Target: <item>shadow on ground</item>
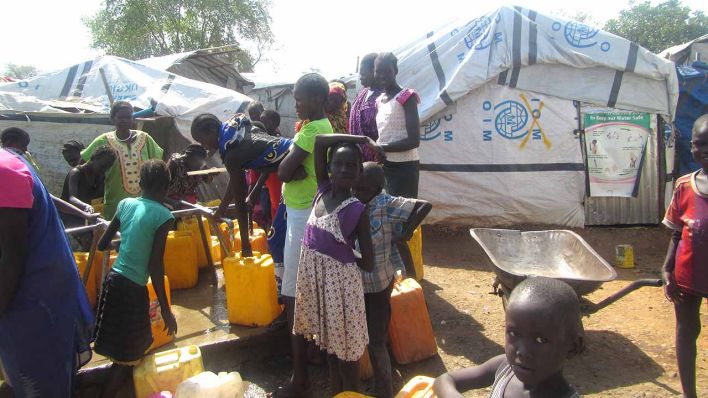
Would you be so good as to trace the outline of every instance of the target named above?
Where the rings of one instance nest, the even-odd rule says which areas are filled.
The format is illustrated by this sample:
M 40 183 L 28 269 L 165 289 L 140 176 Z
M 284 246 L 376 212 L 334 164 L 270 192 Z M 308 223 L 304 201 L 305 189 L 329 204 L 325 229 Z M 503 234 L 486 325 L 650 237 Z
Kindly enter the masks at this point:
M 679 394 L 679 392 L 657 381 L 664 372 L 663 368 L 632 342 L 621 334 L 609 331 L 586 331 L 585 341 L 587 349 L 580 356 L 572 359 L 566 364 L 565 373 L 571 383 L 578 389 L 581 394 L 589 394 L 598 393 L 622 387 L 650 382 L 662 388 L 669 394 Z

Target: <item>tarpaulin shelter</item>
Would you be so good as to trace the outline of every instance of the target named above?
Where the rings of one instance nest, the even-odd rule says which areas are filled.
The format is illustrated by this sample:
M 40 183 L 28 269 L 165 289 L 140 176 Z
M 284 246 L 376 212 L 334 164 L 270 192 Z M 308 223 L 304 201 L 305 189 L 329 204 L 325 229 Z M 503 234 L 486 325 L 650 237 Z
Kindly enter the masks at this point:
M 236 54 L 242 51 L 237 45 L 224 46 L 187 52 L 143 59 L 136 62 L 154 69 L 166 71 L 186 78 L 216 85 L 243 93 L 246 88 L 254 84 L 235 69 L 234 58 Z
M 30 133 L 32 142 L 29 148 L 41 166 L 40 174 L 44 182 L 53 193 L 59 192 L 68 168 L 61 155 L 61 145 L 68 140 L 75 139 L 87 144 L 98 135 L 113 129 L 108 116 L 111 102 L 119 100 L 127 100 L 136 108 L 148 108 L 152 99 L 156 102 L 156 118 L 136 121 L 137 127 L 150 133 L 165 150 L 165 156 L 182 149 L 191 141 L 190 126 L 194 117 L 204 112 L 212 113 L 224 120 L 236 113 L 243 110 L 251 99 L 241 93 L 211 84 L 186 78 L 132 61 L 112 56 L 105 56 L 56 71 L 47 73 L 25 80 L 0 85 L 0 129 L 12 126 L 23 128 Z M 213 189 L 219 189 L 218 182 Z M 216 196 L 215 191 L 208 196 Z
M 692 127 L 696 119 L 702 115 L 708 113 L 708 34 L 691 41 L 666 49 L 659 55 L 675 63 L 678 75 L 680 93 L 674 123 L 676 130 L 674 137 L 676 141 L 677 168 L 675 177 L 697 170 L 700 166 L 693 160 L 690 150 L 691 146 L 690 142 Z
M 435 204 L 427 222 L 469 223 L 477 225 L 548 224 L 575 226 L 602 224 L 658 222 L 658 190 L 657 149 L 648 148 L 647 169 L 642 171 L 649 198 L 629 199 L 615 204 L 602 200 L 594 204 L 586 197 L 585 166 L 582 147 L 582 113 L 595 107 L 627 110 L 661 115 L 669 120 L 673 117 L 678 96 L 678 84 L 674 67 L 671 63 L 625 39 L 573 20 L 542 14 L 530 9 L 506 6 L 476 18 L 464 18 L 428 33 L 395 51 L 399 61 L 398 81 L 402 86 L 417 89 L 422 99 L 419 109 L 422 124 L 420 196 Z M 602 214 L 608 206 L 624 207 L 618 213 Z

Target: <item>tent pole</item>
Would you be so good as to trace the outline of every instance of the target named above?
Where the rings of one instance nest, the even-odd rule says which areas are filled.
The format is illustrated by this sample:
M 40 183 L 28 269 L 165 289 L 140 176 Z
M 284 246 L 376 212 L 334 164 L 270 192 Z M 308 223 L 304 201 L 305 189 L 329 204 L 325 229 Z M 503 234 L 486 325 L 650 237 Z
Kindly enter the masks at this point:
M 105 91 L 108 97 L 109 103 L 112 106 L 114 102 L 114 99 L 111 92 L 105 72 L 102 66 L 101 68 L 100 66 L 99 71 L 101 76 Z

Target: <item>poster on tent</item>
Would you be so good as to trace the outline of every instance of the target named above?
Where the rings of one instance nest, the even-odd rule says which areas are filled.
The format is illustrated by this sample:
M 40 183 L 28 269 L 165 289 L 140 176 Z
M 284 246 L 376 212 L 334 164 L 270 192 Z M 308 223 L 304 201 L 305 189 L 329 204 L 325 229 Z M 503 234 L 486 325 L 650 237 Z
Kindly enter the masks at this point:
M 649 136 L 651 119 L 649 113 L 619 112 L 586 113 L 584 117 L 588 177 L 591 197 L 636 197 L 640 172 L 642 168 L 647 142 Z

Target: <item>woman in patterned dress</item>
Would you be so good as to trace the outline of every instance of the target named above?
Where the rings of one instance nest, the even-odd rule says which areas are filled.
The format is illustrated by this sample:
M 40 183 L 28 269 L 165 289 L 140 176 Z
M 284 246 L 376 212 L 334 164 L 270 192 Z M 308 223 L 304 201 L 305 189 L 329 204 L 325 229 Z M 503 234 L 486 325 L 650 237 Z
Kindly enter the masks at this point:
M 153 159 L 162 160 L 163 150 L 146 132 L 131 129 L 133 122 L 133 108 L 131 104 L 125 101 L 116 101 L 111 108 L 110 117 L 117 130 L 99 135 L 81 154 L 84 161 L 88 161 L 95 150 L 103 146 L 109 146 L 117 153 L 117 161 L 107 171 L 105 177 L 104 204 L 104 217 L 109 220 L 114 216 L 118 204 L 123 198 L 140 196 L 141 190 L 139 183 L 140 169 L 145 160 Z

